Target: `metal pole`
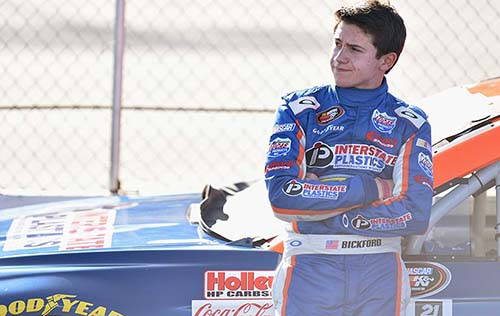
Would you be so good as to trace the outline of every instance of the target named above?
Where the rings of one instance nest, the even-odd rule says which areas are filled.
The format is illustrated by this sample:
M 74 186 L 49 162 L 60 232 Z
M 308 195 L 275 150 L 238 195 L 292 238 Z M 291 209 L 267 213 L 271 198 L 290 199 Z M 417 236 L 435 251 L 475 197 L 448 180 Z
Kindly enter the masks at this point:
M 488 203 L 488 199 L 487 192 L 484 192 L 474 197 L 473 202 L 473 209 L 470 221 L 470 228 L 471 250 L 473 257 L 485 257 L 486 255 L 485 238 L 483 238 L 486 225 L 486 214 Z
M 110 178 L 110 192 L 114 194 L 118 193 L 120 189 L 119 172 L 120 155 L 121 123 L 122 88 L 123 61 L 125 34 L 125 0 L 116 0 L 115 32 L 114 45 L 114 60 L 113 83 L 112 117 L 111 153 Z
M 424 242 L 428 234 L 440 219 L 457 206 L 468 197 L 478 191 L 482 185 L 494 180 L 496 176 L 498 181 L 500 181 L 500 162 L 496 162 L 476 172 L 475 175 L 470 177 L 467 184 L 460 184 L 450 192 L 444 196 L 433 205 L 428 229 L 424 235 L 414 235 L 408 236 L 408 242 L 405 254 L 415 255 L 420 254 Z M 500 232 L 500 226 L 498 226 L 496 231 Z M 500 189 L 497 186 L 497 195 Z M 497 208 L 500 207 L 497 203 Z

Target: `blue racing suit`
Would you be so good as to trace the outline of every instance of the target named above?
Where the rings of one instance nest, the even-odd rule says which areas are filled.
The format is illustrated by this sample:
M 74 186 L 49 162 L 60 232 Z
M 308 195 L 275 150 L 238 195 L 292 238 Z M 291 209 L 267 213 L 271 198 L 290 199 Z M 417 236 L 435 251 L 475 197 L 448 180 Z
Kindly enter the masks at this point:
M 391 96 L 385 78 L 379 88 L 366 90 L 325 85 L 291 93 L 283 97 L 284 103 L 277 110 L 276 120 L 270 140 L 265 170 L 269 199 L 276 217 L 286 222 L 285 253 L 277 270 L 273 288 L 273 297 L 277 315 L 285 316 L 302 315 L 316 316 L 345 315 L 403 315 L 409 295 L 407 276 L 400 254 L 401 235 L 424 233 L 428 225 L 433 193 L 431 130 L 423 111 Z M 394 180 L 393 196 L 379 201 L 375 177 Z M 305 180 L 306 173 L 315 173 L 320 180 Z

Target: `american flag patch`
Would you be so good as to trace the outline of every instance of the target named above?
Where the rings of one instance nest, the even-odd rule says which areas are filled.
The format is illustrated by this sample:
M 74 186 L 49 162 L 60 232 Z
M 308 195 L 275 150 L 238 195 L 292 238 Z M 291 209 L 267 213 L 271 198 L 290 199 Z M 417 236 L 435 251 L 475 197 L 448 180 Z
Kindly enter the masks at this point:
M 337 240 L 326 240 L 325 243 L 325 249 L 338 249 L 338 247 L 339 241 Z
M 423 139 L 419 138 L 418 137 L 416 144 L 418 146 L 426 149 L 432 153 L 432 147 L 430 143 Z

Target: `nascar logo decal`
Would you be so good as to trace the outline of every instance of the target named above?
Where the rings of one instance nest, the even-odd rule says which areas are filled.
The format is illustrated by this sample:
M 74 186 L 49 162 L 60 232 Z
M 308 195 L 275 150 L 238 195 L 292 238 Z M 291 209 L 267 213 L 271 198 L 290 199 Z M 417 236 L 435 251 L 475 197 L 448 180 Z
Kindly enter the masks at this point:
M 305 198 L 315 198 L 330 199 L 337 200 L 339 196 L 339 193 L 343 193 L 347 191 L 347 185 L 325 185 L 319 184 L 301 183 L 294 180 L 290 180 L 283 186 L 283 191 L 286 195 L 294 197 L 297 196 L 301 196 Z
M 321 125 L 325 125 L 339 118 L 345 113 L 344 109 L 340 106 L 335 106 L 325 111 L 318 114 L 317 115 L 317 122 Z
M 396 117 L 389 116 L 388 114 L 384 112 L 380 112 L 376 109 L 375 109 L 372 115 L 372 122 L 375 128 L 382 133 L 391 133 L 393 129 L 394 129 L 396 125 L 397 119 Z
M 420 298 L 430 296 L 439 293 L 447 287 L 451 281 L 451 273 L 448 268 L 441 264 L 433 262 L 405 262 L 409 276 L 411 289 L 411 296 L 414 298 Z

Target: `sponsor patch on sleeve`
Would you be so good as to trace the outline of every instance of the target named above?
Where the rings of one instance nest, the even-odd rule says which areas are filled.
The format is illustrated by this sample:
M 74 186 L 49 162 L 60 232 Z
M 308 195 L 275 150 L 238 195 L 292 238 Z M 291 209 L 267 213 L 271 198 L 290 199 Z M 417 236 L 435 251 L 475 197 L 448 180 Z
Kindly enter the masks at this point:
M 399 107 L 395 111 L 399 116 L 408 120 L 414 125 L 418 128 L 420 128 L 426 121 L 426 119 L 411 109 L 403 106 Z
M 268 150 L 268 157 L 277 157 L 285 155 L 290 151 L 291 147 L 291 140 L 288 138 L 280 138 L 278 137 L 270 142 Z
M 295 115 L 297 115 L 307 109 L 312 109 L 316 110 L 320 107 L 320 103 L 317 101 L 315 97 L 309 96 L 304 96 L 306 97 L 301 97 L 289 103 L 289 106 Z
M 420 167 L 424 172 L 426 175 L 432 178 L 433 176 L 433 164 L 431 158 L 427 155 L 421 152 L 420 152 L 418 156 L 418 163 Z
M 416 145 L 419 147 L 427 149 L 428 151 L 432 153 L 432 145 L 424 139 L 418 138 L 416 142 Z
M 282 132 L 290 132 L 295 130 L 296 126 L 296 124 L 294 123 L 287 123 L 283 124 L 278 124 L 274 125 L 272 132 L 272 134 L 274 134 Z
M 358 230 L 388 231 L 394 230 L 405 229 L 407 226 L 407 222 L 412 221 L 412 216 L 410 212 L 408 212 L 401 216 L 393 218 L 366 218 L 361 215 L 359 215 L 352 219 L 351 223 L 352 227 Z
M 305 198 L 318 199 L 325 199 L 336 200 L 339 198 L 339 194 L 347 192 L 347 185 L 332 185 L 322 184 L 302 183 L 295 180 L 290 180 L 284 185 L 282 189 L 285 194 L 289 196 L 295 197 L 300 196 Z

